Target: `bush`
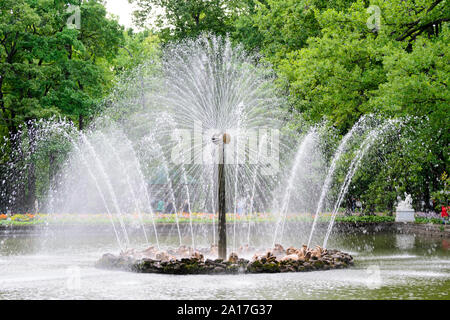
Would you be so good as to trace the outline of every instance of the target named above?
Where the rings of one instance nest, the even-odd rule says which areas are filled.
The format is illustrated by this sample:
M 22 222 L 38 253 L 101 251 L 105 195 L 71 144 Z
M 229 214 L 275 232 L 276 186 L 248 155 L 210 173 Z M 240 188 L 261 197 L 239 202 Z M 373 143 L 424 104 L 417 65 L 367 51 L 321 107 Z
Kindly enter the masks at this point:
M 395 218 L 391 216 L 364 215 L 366 216 L 351 216 L 337 217 L 336 220 L 338 222 L 344 222 L 363 223 L 375 223 L 390 222 L 394 222 Z

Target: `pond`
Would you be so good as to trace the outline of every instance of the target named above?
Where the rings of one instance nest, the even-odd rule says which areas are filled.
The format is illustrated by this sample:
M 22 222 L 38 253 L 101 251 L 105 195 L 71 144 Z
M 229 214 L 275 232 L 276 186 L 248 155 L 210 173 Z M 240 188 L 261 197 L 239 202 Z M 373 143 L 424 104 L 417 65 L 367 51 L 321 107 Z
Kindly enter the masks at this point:
M 63 232 L 48 234 L 26 232 L 19 234 L 7 234 L 3 231 L 0 235 L 0 299 L 196 299 L 450 299 L 450 240 L 405 234 L 385 233 L 368 234 L 360 233 L 342 233 L 334 235 L 328 246 L 348 252 L 354 256 L 355 266 L 347 269 L 298 273 L 231 275 L 184 275 L 138 274 L 127 272 L 95 269 L 94 264 L 105 252 L 118 253 L 113 237 L 99 232 L 79 235 Z

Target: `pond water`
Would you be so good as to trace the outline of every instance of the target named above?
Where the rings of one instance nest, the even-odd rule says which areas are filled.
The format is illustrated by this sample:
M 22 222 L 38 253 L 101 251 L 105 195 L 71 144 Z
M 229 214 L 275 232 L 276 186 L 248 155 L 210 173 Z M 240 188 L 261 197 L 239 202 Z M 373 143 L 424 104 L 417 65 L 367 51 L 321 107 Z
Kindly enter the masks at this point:
M 234 275 L 185 275 L 136 274 L 128 272 L 100 270 L 94 267 L 94 263 L 105 252 L 118 253 L 111 236 L 87 234 L 77 236 L 69 236 L 63 232 L 50 236 L 39 233 L 8 234 L 0 232 L 0 299 L 185 299 L 450 299 L 450 240 L 425 238 L 420 236 L 388 233 L 366 234 L 355 234 L 343 233 L 334 235 L 329 244 L 329 248 L 337 248 L 350 253 L 354 256 L 355 266 L 347 269 L 298 273 Z

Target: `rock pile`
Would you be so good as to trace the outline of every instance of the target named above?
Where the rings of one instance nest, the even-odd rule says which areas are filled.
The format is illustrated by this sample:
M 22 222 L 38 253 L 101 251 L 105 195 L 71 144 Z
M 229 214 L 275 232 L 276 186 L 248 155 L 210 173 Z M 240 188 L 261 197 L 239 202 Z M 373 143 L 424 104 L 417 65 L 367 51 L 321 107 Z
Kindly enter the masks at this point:
M 129 250 L 118 255 L 106 254 L 95 264 L 97 268 L 114 269 L 146 273 L 185 274 L 226 274 L 249 273 L 264 273 L 297 272 L 343 268 L 353 265 L 353 256 L 337 250 L 328 250 L 318 246 L 310 250 L 305 244 L 300 248 L 289 247 L 285 250 L 281 245 L 277 244 L 273 249 L 255 254 L 251 260 L 240 258 L 237 253 L 231 253 L 228 260 L 216 259 L 205 259 L 205 255 L 213 254 L 216 247 L 195 251 L 190 248 L 183 246 L 175 250 L 159 251 L 152 247 L 142 251 Z M 248 252 L 248 247 L 241 250 L 237 252 Z

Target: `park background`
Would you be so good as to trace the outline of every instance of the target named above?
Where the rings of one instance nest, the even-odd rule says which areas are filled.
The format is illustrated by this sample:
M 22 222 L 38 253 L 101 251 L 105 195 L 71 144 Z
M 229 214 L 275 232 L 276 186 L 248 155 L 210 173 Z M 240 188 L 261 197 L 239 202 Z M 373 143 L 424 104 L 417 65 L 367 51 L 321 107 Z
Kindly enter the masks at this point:
M 333 143 L 339 141 L 364 114 L 375 114 L 384 118 L 402 118 L 405 123 L 401 135 L 394 136 L 388 145 L 372 151 L 354 177 L 343 206 L 350 209 L 353 198 L 361 201 L 363 214 L 381 213 L 392 214 L 399 198 L 411 193 L 415 210 L 439 212 L 442 205 L 448 205 L 448 172 L 450 95 L 448 87 L 449 77 L 449 31 L 450 8 L 446 0 L 392 1 L 250 0 L 131 0 L 134 8 L 132 28 L 122 26 L 116 17 L 107 13 L 105 1 L 3 0 L 0 5 L 0 212 L 35 213 L 37 203 L 43 203 L 52 180 L 70 151 L 55 143 L 49 143 L 47 148 L 35 148 L 32 124 L 42 119 L 54 121 L 61 118 L 69 120 L 80 130 L 86 130 L 95 118 L 107 110 L 116 86 L 143 62 L 159 64 L 163 50 L 168 43 L 198 36 L 205 33 L 227 36 L 236 44 L 240 43 L 262 63 L 272 66 L 279 92 L 288 97 L 288 108 L 295 116 L 291 124 L 301 132 L 316 124 L 326 126 L 330 134 L 330 147 L 326 155 L 330 161 L 333 154 Z M 7 165 L 13 162 L 16 167 L 12 171 Z

